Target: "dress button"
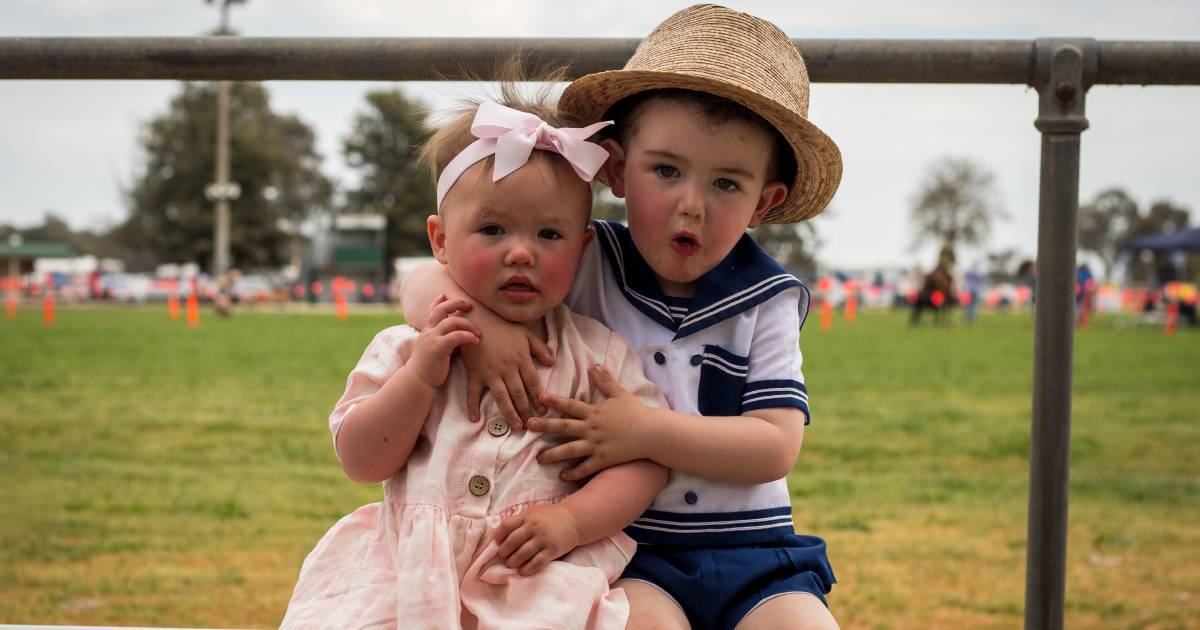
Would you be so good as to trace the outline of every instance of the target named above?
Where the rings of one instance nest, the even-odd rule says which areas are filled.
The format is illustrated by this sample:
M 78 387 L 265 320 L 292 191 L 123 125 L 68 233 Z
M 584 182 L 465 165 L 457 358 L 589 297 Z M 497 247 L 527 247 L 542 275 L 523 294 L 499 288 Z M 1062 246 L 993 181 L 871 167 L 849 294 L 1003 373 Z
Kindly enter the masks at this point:
M 477 497 L 487 494 L 490 490 L 490 481 L 485 477 L 481 475 L 477 475 L 470 478 L 468 486 L 471 494 Z
M 692 366 L 698 366 L 702 363 L 703 359 L 702 355 L 696 354 L 691 357 L 690 362 Z
M 661 352 L 655 352 L 653 356 L 654 360 L 657 364 L 661 365 L 665 364 L 666 360 L 665 355 Z
M 684 499 L 686 503 L 690 505 L 694 505 L 698 500 L 698 495 L 694 491 L 690 491 L 685 492 Z
M 492 419 L 487 426 L 487 430 L 489 434 L 495 437 L 501 437 L 508 433 L 510 428 L 509 424 L 504 419 Z

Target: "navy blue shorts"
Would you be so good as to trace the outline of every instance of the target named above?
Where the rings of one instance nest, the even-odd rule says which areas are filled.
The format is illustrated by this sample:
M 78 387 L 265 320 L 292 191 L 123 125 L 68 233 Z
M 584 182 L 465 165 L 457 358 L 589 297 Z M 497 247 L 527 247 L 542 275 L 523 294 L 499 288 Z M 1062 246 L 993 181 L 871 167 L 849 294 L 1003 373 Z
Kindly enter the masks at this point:
M 759 603 L 773 596 L 793 592 L 811 593 L 827 603 L 824 596 L 836 581 L 827 557 L 825 542 L 819 537 L 793 534 L 772 542 L 744 546 L 699 548 L 655 545 L 639 545 L 634 558 L 621 577 L 648 582 L 662 589 L 680 605 L 694 630 L 732 629 Z

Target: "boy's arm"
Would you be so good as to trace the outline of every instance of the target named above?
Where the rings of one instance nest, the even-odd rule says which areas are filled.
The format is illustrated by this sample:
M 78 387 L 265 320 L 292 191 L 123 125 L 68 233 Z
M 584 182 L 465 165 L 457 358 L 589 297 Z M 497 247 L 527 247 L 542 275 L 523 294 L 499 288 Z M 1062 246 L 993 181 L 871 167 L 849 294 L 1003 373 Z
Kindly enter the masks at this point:
M 785 291 L 759 305 L 749 353 L 748 372 L 742 397 L 742 413 L 738 416 L 697 416 L 641 405 L 631 396 L 613 396 L 590 409 L 576 402 L 558 401 L 554 406 L 571 418 L 530 422 L 531 428 L 562 433 L 577 439 L 544 452 L 543 463 L 581 457 L 588 459 L 566 473 L 568 479 L 576 479 L 613 464 L 643 458 L 711 480 L 738 483 L 763 483 L 784 477 L 792 469 L 801 448 L 808 411 L 807 393 L 803 384 L 799 335 L 808 304 L 807 290 L 800 286 Z M 612 387 L 612 379 L 602 378 L 597 383 Z
M 616 464 L 643 458 L 714 481 L 748 484 L 766 483 L 786 476 L 793 467 L 803 441 L 805 414 L 797 408 L 756 409 L 739 416 L 696 416 L 645 405 L 614 381 L 602 368 L 593 367 L 593 379 L 608 398 L 597 404 L 543 395 L 542 402 L 568 416 L 563 418 L 531 418 L 528 425 L 531 430 L 562 434 L 576 439 L 542 452 L 538 460 L 544 464 L 584 458 L 581 463 L 562 472 L 564 480 L 577 480 Z
M 529 575 L 541 570 L 551 561 L 560 557 L 576 547 L 614 535 L 642 514 L 666 484 L 668 474 L 666 469 L 652 462 L 639 460 L 606 469 L 596 475 L 581 489 L 556 504 L 535 506 L 503 521 L 497 530 L 495 539 L 499 544 L 498 554 L 510 568 L 516 568 L 521 575 Z
M 544 342 L 521 325 L 506 321 L 477 303 L 458 286 L 442 264 L 431 261 L 416 267 L 406 275 L 401 285 L 400 300 L 406 323 L 421 330 L 431 306 L 440 295 L 465 300 L 471 304 L 467 317 L 480 333 L 483 343 L 462 350 L 461 354 L 467 371 L 467 406 L 472 422 L 479 419 L 480 400 L 485 389 L 491 392 L 493 400 L 510 425 L 519 428 L 523 426 L 523 419 L 532 415 L 532 404 L 542 389 L 533 360 L 548 366 L 553 365 L 553 358 Z

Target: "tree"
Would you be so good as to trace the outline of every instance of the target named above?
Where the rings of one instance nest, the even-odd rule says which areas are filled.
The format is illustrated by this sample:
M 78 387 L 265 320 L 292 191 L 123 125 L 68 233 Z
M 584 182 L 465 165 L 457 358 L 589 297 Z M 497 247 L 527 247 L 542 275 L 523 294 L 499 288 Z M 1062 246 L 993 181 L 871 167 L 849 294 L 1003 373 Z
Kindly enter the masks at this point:
M 1079 250 L 1094 253 L 1104 263 L 1106 280 L 1112 278 L 1114 269 L 1122 257 L 1125 242 L 1137 236 L 1175 231 L 1186 228 L 1190 221 L 1190 210 L 1167 200 L 1156 200 L 1144 213 L 1139 208 L 1138 203 L 1121 188 L 1114 187 L 1102 191 L 1089 203 L 1082 205 L 1079 213 L 1078 244 Z M 1131 258 L 1129 270 L 1132 278 L 1145 282 L 1152 282 L 1157 270 L 1172 265 L 1167 252 Z
M 321 156 L 316 152 L 314 132 L 297 117 L 278 115 L 271 110 L 267 90 L 256 83 L 233 83 L 230 87 L 230 147 L 232 180 L 240 185 L 240 197 L 231 202 L 231 258 L 234 266 L 246 269 L 278 266 L 287 260 L 287 247 L 294 235 L 284 229 L 283 223 L 297 224 L 319 211 L 329 208 L 333 185 L 320 171 Z M 146 124 L 139 140 L 146 157 L 144 167 L 127 192 L 130 216 L 117 230 L 118 238 L 133 249 L 134 266 L 143 267 L 159 262 L 194 262 L 206 268 L 213 255 L 214 205 L 205 198 L 205 188 L 214 180 L 215 122 L 215 87 L 211 84 L 185 83 L 164 114 Z
M 1168 200 L 1159 200 L 1152 203 L 1145 213 L 1138 214 L 1125 239 L 1148 234 L 1172 232 L 1187 228 L 1190 221 L 1190 211 L 1186 208 L 1179 206 Z M 1130 262 L 1130 276 L 1139 281 L 1150 283 L 1159 283 L 1175 277 L 1180 270 L 1176 268 L 1176 262 L 1171 252 L 1154 252 L 1151 257 L 1134 256 Z
M 1121 188 L 1110 188 L 1099 193 L 1093 201 L 1080 207 L 1078 222 L 1078 250 L 1094 253 L 1101 261 L 1104 266 L 1104 278 L 1110 278 L 1120 255 L 1122 242 L 1127 239 L 1139 220 L 1137 203 Z
M 81 256 L 90 255 L 103 258 L 121 258 L 124 252 L 122 247 L 112 239 L 111 230 L 73 230 L 65 220 L 53 211 L 46 211 L 41 225 L 21 228 L 0 223 L 0 243 L 6 242 L 11 235 L 18 234 L 27 242 L 54 242 L 68 244 L 74 253 Z
M 918 247 L 929 239 L 941 240 L 943 253 L 939 256 L 953 259 L 955 247 L 961 244 L 982 245 L 989 235 L 993 219 L 1007 218 L 995 192 L 993 175 L 969 159 L 948 157 L 934 164 L 912 201 L 911 215 L 915 231 L 913 247 Z
M 763 223 L 753 230 L 752 234 L 756 242 L 778 263 L 796 275 L 809 278 L 816 277 L 816 268 L 815 249 L 820 244 L 815 227 L 811 221 L 792 224 L 771 224 Z
M 424 105 L 408 98 L 400 90 L 373 91 L 367 95 L 368 110 L 357 114 L 351 134 L 343 143 L 343 153 L 349 165 L 360 172 L 360 180 L 357 187 L 346 192 L 346 207 L 348 211 L 380 214 L 387 217 L 386 254 L 389 260 L 398 256 L 428 255 L 431 251 L 426 237 L 426 218 L 435 211 L 435 190 L 428 171 L 417 163 L 418 150 L 432 133 L 425 123 Z

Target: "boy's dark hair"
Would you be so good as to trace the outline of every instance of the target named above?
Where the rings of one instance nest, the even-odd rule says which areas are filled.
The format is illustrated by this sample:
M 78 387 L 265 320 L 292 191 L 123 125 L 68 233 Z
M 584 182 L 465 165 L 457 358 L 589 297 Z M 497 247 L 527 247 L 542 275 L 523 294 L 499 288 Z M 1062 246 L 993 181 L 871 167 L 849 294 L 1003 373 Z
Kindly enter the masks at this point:
M 605 130 L 605 134 L 624 146 L 636 130 L 640 113 L 648 103 L 654 100 L 665 100 L 695 107 L 708 122 L 724 123 L 734 120 L 742 121 L 761 131 L 770 139 L 771 154 L 766 175 L 766 182 L 782 182 L 790 188 L 794 185 L 794 174 L 798 171 L 792 148 L 775 127 L 749 108 L 728 99 L 705 92 L 676 88 L 663 88 L 640 92 L 622 99 L 609 108 L 602 119 L 615 121 L 615 125 Z

